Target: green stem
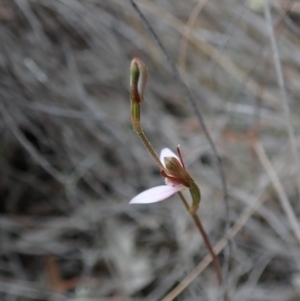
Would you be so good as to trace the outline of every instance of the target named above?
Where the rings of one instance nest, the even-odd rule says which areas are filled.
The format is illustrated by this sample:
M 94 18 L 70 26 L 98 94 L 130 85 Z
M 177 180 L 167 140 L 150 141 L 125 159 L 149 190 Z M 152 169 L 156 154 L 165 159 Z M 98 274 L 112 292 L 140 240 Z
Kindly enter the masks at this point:
M 147 137 L 146 136 L 141 126 L 139 121 L 132 121 L 132 124 L 133 128 L 138 135 L 142 141 L 144 145 L 150 154 L 161 170 L 165 170 L 165 167 L 164 167 L 156 153 Z
M 223 281 L 222 273 L 219 261 L 214 251 L 211 243 L 207 234 L 206 233 L 200 220 L 196 213 L 197 212 L 191 212 L 188 204 L 185 198 L 181 192 L 178 192 L 178 194 L 188 212 L 189 212 L 195 224 L 201 235 L 208 250 L 212 257 L 213 264 L 216 272 L 219 285 L 222 285 Z

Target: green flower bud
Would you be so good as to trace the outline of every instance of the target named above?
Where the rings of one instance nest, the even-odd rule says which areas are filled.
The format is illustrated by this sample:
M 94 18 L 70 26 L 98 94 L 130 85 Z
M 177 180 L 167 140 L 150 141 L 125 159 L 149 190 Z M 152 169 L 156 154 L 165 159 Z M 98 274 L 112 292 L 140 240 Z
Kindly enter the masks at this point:
M 140 59 L 136 58 L 134 58 L 131 63 L 130 68 L 130 94 L 131 102 L 134 103 L 140 103 L 143 101 L 144 97 L 144 93 L 147 80 L 148 74 L 147 70 L 144 64 Z

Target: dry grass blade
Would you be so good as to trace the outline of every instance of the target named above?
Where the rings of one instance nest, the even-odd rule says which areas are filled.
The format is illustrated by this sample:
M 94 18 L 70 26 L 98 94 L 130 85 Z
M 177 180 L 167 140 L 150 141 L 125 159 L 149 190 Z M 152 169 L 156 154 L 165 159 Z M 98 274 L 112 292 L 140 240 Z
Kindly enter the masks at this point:
M 16 123 L 8 110 L 5 106 L 6 105 L 2 103 L 1 105 L 0 103 L 0 110 L 2 114 L 3 119 L 5 122 L 10 131 L 14 134 L 16 138 L 19 142 L 39 165 L 43 168 L 60 183 L 65 184 L 65 177 L 59 173 L 56 169 L 52 167 L 50 163 L 44 158 L 38 152 L 18 128 Z
M 300 229 L 299 224 L 296 217 L 293 209 L 286 194 L 282 184 L 281 183 L 263 147 L 261 143 L 257 142 L 254 146 L 254 148 L 260 161 L 268 175 L 274 187 L 274 188 L 277 193 L 282 206 L 290 223 L 291 227 L 292 228 L 296 238 L 297 238 L 299 243 L 300 243 Z
M 35 33 L 35 36 L 38 42 L 45 48 L 49 47 L 50 43 L 42 28 L 42 26 L 40 22 L 33 12 L 27 0 L 14 0 L 15 2 L 26 17 L 31 26 Z
M 285 116 L 285 120 L 288 131 L 291 148 L 297 168 L 297 182 L 299 201 L 300 199 L 300 159 L 298 151 L 297 146 L 294 129 L 291 119 L 290 109 L 283 75 L 279 52 L 273 27 L 272 21 L 269 4 L 269 0 L 264 0 L 264 8 L 267 27 L 270 38 L 273 54 L 276 71 L 278 83 L 280 90 L 281 97 L 281 101 Z
M 183 36 L 181 40 L 180 46 L 179 59 L 179 64 L 184 72 L 186 71 L 186 58 L 187 52 L 188 42 L 190 39 L 190 35 L 195 22 L 197 19 L 199 15 L 209 0 L 199 0 L 199 1 L 192 12 L 186 24 Z M 185 77 L 183 73 L 184 80 L 185 78 L 185 83 L 188 84 L 188 80 L 186 75 Z

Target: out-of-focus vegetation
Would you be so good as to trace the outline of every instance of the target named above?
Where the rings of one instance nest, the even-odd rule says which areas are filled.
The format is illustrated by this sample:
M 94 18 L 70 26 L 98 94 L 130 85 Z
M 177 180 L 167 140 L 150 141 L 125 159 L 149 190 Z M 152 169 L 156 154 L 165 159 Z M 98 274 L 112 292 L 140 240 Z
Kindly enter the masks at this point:
M 92 301 L 161 300 L 190 274 L 206 255 L 206 250 L 190 218 L 176 197 L 154 205 L 128 206 L 129 200 L 139 192 L 162 182 L 159 171 L 131 128 L 129 106 L 129 63 L 137 55 L 147 64 L 149 75 L 142 111 L 142 124 L 156 150 L 166 147 L 173 149 L 180 143 L 187 168 L 201 186 L 202 198 L 199 214 L 213 242 L 217 243 L 224 235 L 225 214 L 222 186 L 210 147 L 196 118 L 160 51 L 128 0 L 0 0 L 0 115 L 0 168 L 0 299 L 12 301 L 43 300 L 79 300 Z M 272 19 L 267 19 L 264 1 L 212 0 L 205 1 L 137 0 L 139 6 L 164 44 L 171 58 L 175 61 L 184 80 L 192 91 L 223 161 L 229 193 L 230 223 L 236 230 L 232 241 L 227 287 L 232 300 L 296 301 L 300 299 L 300 226 L 299 169 L 295 156 L 300 144 L 300 14 L 299 1 L 269 1 Z M 216 300 L 218 289 L 213 268 L 209 267 L 201 271 L 174 300 Z M 269 41 L 273 33 L 278 47 L 279 57 Z M 278 85 L 281 75 L 284 82 Z

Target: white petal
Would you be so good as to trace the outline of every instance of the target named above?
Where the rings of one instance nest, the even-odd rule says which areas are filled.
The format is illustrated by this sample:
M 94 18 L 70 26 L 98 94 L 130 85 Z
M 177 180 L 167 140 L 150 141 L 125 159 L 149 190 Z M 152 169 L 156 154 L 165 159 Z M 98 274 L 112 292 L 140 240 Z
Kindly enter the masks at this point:
M 179 162 L 180 162 L 180 161 L 177 155 L 168 148 L 164 148 L 163 150 L 162 148 L 160 155 L 160 159 L 161 163 L 165 166 L 164 158 L 167 157 L 173 157 L 177 158 Z
M 166 199 L 177 192 L 183 189 L 182 185 L 173 186 L 171 185 L 162 185 L 164 186 L 160 186 L 154 187 L 139 194 L 130 201 L 130 204 L 143 204 L 152 203 L 164 200 Z

